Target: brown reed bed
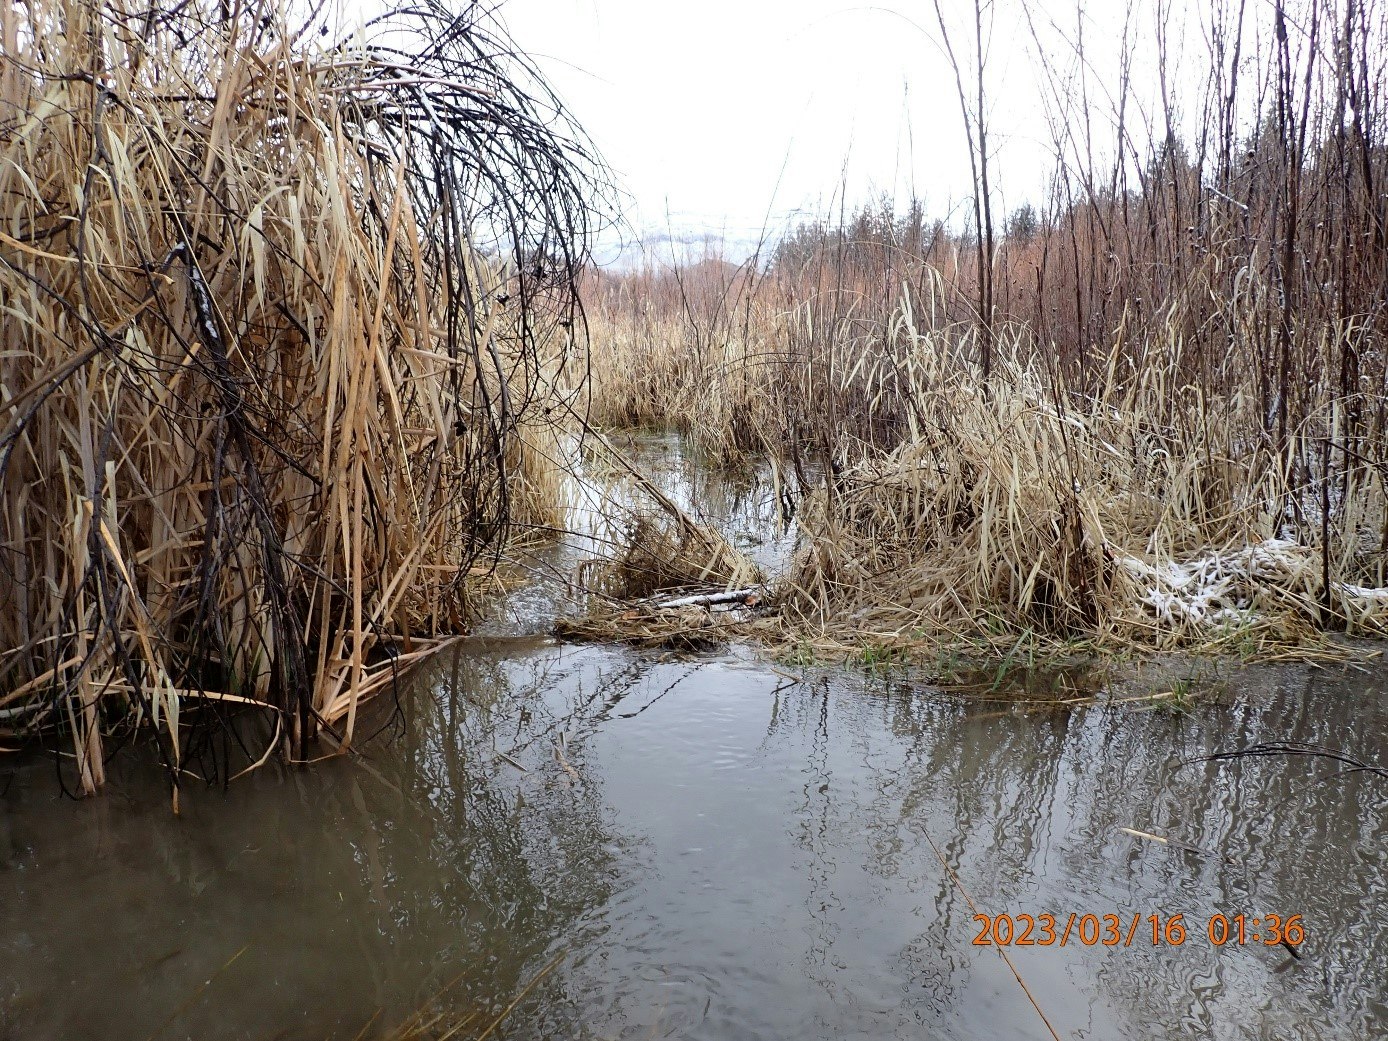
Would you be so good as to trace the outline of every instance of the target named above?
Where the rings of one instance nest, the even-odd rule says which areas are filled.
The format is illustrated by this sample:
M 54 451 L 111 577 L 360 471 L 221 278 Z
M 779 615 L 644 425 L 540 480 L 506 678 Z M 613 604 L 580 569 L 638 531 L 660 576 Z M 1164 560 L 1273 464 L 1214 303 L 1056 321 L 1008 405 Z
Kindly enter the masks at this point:
M 755 437 L 711 426 L 712 409 L 681 412 L 669 397 L 662 404 L 696 440 L 720 437 L 723 456 L 768 452 L 778 476 L 797 490 L 801 548 L 788 572 L 772 583 L 780 621 L 750 627 L 785 650 L 808 646 L 820 657 L 859 657 L 866 647 L 928 660 L 950 646 L 970 646 L 979 655 L 1006 653 L 1019 639 L 1039 641 L 1059 653 L 1081 641 L 1088 652 L 1192 647 L 1266 657 L 1295 645 L 1308 655 L 1329 653 L 1325 634 L 1385 635 L 1385 477 L 1378 429 L 1360 435 L 1354 455 L 1336 458 L 1330 491 L 1307 465 L 1310 446 L 1325 444 L 1345 405 L 1331 397 L 1306 421 L 1287 451 L 1261 428 L 1267 413 L 1250 386 L 1211 392 L 1181 381 L 1182 343 L 1143 348 L 1168 363 L 1136 370 L 1122 357 L 1130 345 L 1115 342 L 1100 384 L 1077 387 L 1024 325 L 996 330 L 992 378 L 979 381 L 971 350 L 976 327 L 923 321 L 908 291 L 883 327 L 866 337 L 810 346 L 792 314 L 771 315 L 753 334 L 761 344 L 790 343 L 779 357 L 736 368 L 724 349 L 687 385 L 726 399 L 745 381 L 754 389 L 739 401 Z M 613 316 L 597 314 L 598 330 Z
M 341 39 L 322 21 L 269 2 L 231 8 L 203 2 L 133 6 L 121 0 L 39 0 L 0 11 L 0 298 L 6 336 L 0 360 L 0 733 L 12 741 L 57 728 L 69 736 L 78 789 L 98 789 L 112 735 L 140 728 L 157 732 L 176 790 L 183 744 L 239 706 L 269 713 L 286 754 L 300 760 L 318 733 L 350 745 L 359 704 L 464 626 L 475 585 L 517 524 L 554 521 L 551 406 L 566 399 L 581 319 L 573 284 L 602 185 L 581 134 L 478 3 L 455 10 L 424 0 Z
M 1200 11 L 1208 74 L 1165 96 L 1167 122 L 1142 143 L 1121 116 L 1138 92 L 1129 81 L 1089 85 L 1115 108 L 1111 129 L 1053 72 L 1057 166 L 1050 197 L 993 223 L 984 94 L 961 97 L 975 159 L 975 205 L 964 229 L 928 218 L 922 205 L 869 204 L 847 220 L 807 222 L 740 267 L 712 261 L 592 276 L 593 416 L 609 424 L 666 422 L 724 458 L 763 454 L 797 500 L 803 549 L 775 586 L 780 645 L 834 657 L 874 653 L 928 656 L 953 644 L 1001 654 L 1021 641 L 1110 652 L 1193 646 L 1256 656 L 1330 653 L 1330 633 L 1383 637 L 1388 620 L 1388 185 L 1388 15 L 1381 6 L 1276 3 L 1256 12 Z M 1139 37 L 1135 28 L 1118 45 L 1167 69 L 1167 39 Z M 983 92 L 990 71 L 959 35 L 950 57 Z M 1219 131 L 1184 137 L 1174 111 L 1202 111 Z M 1104 164 L 1092 149 L 1108 128 L 1119 159 Z
M 1287 503 L 1306 499 L 1305 489 L 1290 487 L 1275 452 L 1245 437 L 1256 415 L 1239 401 L 1205 402 L 1167 389 L 1159 370 L 1149 370 L 1128 387 L 1107 386 L 1098 396 L 1080 400 L 1006 334 L 998 337 L 995 376 L 987 385 L 925 337 L 905 364 L 917 429 L 896 448 L 846 465 L 804 499 L 798 519 L 806 541 L 783 588 L 782 611 L 790 626 L 814 632 L 820 645 L 931 653 L 950 642 L 1005 651 L 1028 639 L 1062 648 L 1081 640 L 1091 649 L 1227 648 L 1250 654 L 1294 644 L 1317 650 L 1327 629 L 1382 636 L 1388 619 L 1381 583 L 1384 488 L 1380 471 L 1364 468 L 1351 477 L 1352 496 L 1338 520 L 1350 534 L 1332 550 L 1326 587 L 1324 555 L 1313 531 L 1299 530 Z

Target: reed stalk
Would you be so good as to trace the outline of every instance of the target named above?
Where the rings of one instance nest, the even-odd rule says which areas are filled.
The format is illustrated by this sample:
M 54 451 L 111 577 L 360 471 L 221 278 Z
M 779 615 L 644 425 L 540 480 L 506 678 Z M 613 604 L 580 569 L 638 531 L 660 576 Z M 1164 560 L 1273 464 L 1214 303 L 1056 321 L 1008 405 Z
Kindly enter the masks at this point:
M 290 759 L 303 759 L 315 734 L 351 744 L 360 703 L 465 624 L 470 576 L 486 570 L 514 526 L 557 508 L 544 447 L 568 368 L 581 364 L 581 319 L 574 284 L 602 183 L 584 138 L 479 3 L 455 9 L 424 0 L 350 35 L 275 2 L 131 4 L 124 0 L 36 0 L 0 11 L 0 480 L 0 729 L 20 736 L 58 727 L 70 735 L 81 792 L 100 787 L 111 734 L 145 726 L 157 733 L 176 790 L 187 739 L 250 703 L 269 715 Z

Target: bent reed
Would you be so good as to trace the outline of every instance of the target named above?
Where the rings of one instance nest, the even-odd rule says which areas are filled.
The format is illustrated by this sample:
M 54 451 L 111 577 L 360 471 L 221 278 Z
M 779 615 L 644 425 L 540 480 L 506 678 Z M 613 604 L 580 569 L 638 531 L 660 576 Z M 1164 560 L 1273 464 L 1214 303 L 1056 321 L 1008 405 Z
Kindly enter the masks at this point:
M 350 744 L 360 703 L 465 624 L 470 586 L 519 523 L 552 523 L 558 504 L 550 407 L 567 396 L 581 319 L 573 284 L 604 183 L 581 134 L 478 3 L 456 10 L 425 0 L 339 39 L 323 20 L 268 1 L 230 8 L 206 2 L 131 5 L 123 0 L 37 0 L 0 11 L 0 479 L 0 733 L 13 739 L 60 727 L 70 735 L 79 790 L 99 788 L 111 735 L 152 727 L 176 789 L 190 741 L 206 742 L 229 708 L 260 706 L 289 757 L 300 760 L 317 733 Z

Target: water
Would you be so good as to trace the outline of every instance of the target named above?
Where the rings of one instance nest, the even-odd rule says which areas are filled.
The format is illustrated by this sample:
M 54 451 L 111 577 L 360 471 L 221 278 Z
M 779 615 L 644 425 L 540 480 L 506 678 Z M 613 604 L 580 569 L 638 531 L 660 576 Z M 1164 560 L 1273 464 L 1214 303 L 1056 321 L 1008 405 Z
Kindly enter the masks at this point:
M 1265 741 L 1302 740 L 1386 764 L 1388 670 L 1250 669 L 1184 713 L 1139 711 L 1140 702 L 1058 709 L 943 696 L 906 672 L 772 669 L 742 651 L 684 657 L 503 636 L 467 641 L 417 673 L 395 718 L 381 705 L 364 755 L 294 771 L 270 765 L 225 789 L 188 788 L 181 818 L 170 815 L 157 768 L 135 751 L 116 759 L 109 792 L 84 803 L 58 798 L 51 761 L 0 759 L 0 1038 L 345 1038 L 381 1036 L 422 1008 L 478 1033 L 515 1002 L 493 1038 L 1050 1038 L 1047 1027 L 995 947 L 975 946 L 974 904 L 986 914 L 1086 914 L 1143 918 L 1131 946 L 1010 947 L 1009 956 L 1046 1018 L 1063 1038 L 1365 1039 L 1388 1035 L 1388 856 L 1383 848 L 1388 781 L 1362 773 L 1327 777 L 1335 764 L 1303 758 L 1189 764 L 1190 758 Z M 1205 926 L 1213 913 L 1302 915 L 1300 960 L 1276 944 L 1211 944 Z M 1183 946 L 1153 946 L 1147 916 L 1182 914 L 1189 933 Z M 1134 837 L 1122 828 L 1169 836 L 1185 847 Z

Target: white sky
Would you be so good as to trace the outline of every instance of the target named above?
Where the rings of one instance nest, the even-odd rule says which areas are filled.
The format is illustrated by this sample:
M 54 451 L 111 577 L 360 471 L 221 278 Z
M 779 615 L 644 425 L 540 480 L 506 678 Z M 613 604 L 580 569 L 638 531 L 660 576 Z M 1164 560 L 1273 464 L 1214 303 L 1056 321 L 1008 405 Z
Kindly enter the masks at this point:
M 509 0 L 500 10 L 518 45 L 531 53 L 612 166 L 635 204 L 631 222 L 645 234 L 666 226 L 666 210 L 675 229 L 724 230 L 731 241 L 754 237 L 769 212 L 778 226 L 789 211 L 831 206 L 846 172 L 850 201 L 865 197 L 872 188 L 907 194 L 912 186 L 941 212 L 968 195 L 969 173 L 958 106 L 949 72 L 929 39 L 891 8 L 848 7 L 841 1 L 706 0 L 691 4 L 624 0 Z M 930 8 L 917 3 L 917 19 Z
M 681 236 L 700 229 L 725 234 L 734 253 L 769 220 L 775 231 L 798 209 L 822 214 L 837 205 L 844 183 L 850 206 L 881 191 L 924 198 L 928 216 L 961 220 L 972 194 L 967 150 L 952 72 L 941 50 L 933 3 L 883 0 L 861 4 L 843 0 L 708 0 L 693 4 L 651 0 L 504 0 L 499 13 L 520 48 L 529 52 L 611 165 L 633 203 L 628 216 L 635 231 L 648 238 L 669 227 Z M 1055 161 L 1045 74 L 1037 54 L 1043 52 L 1061 76 L 1078 67 L 1069 40 L 1083 24 L 1091 79 L 1090 110 L 1099 136 L 1112 121 L 1101 88 L 1115 84 L 1125 16 L 1132 35 L 1144 41 L 1137 60 L 1149 62 L 1158 15 L 1165 8 L 1171 48 L 1205 50 L 1198 23 L 1179 13 L 1184 0 L 1090 1 L 1080 23 L 1075 0 L 994 0 L 985 39 L 997 215 L 1025 201 L 1041 202 Z M 972 0 L 941 0 L 962 62 L 971 62 Z M 1160 118 L 1155 73 L 1150 64 L 1133 77 L 1143 87 L 1130 105 L 1129 119 Z M 1205 18 L 1225 0 L 1201 0 Z

